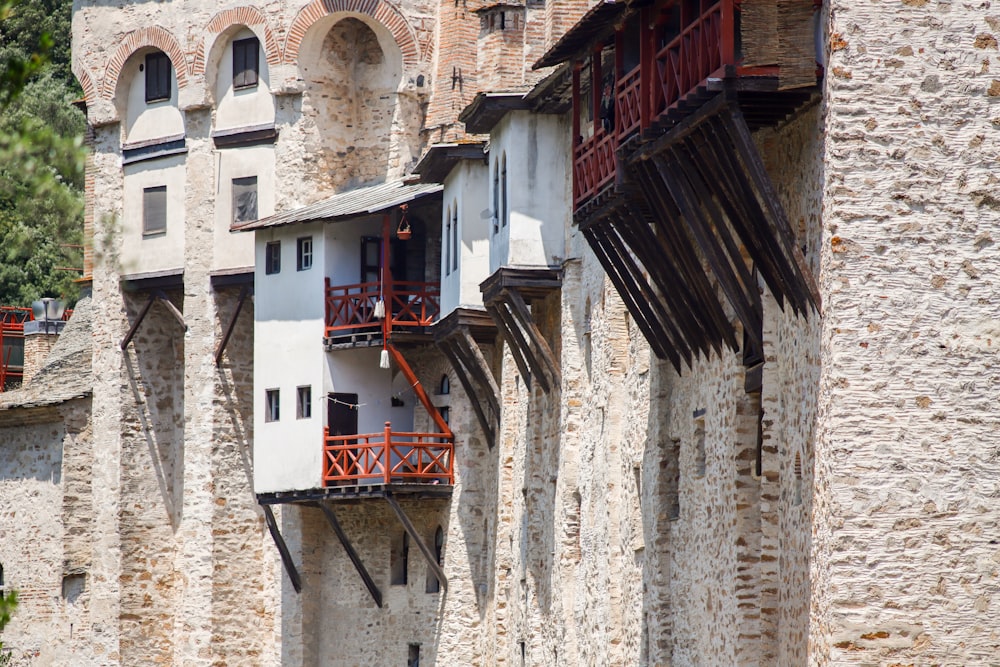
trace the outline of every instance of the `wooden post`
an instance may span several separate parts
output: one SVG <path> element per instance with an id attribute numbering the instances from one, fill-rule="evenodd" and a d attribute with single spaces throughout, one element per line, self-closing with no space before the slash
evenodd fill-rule
<path id="1" fill-rule="evenodd" d="M 723 65 L 735 65 L 735 0 L 721 0 L 721 22 L 720 27 L 721 53 Z"/>
<path id="2" fill-rule="evenodd" d="M 408 381 L 411 385 L 419 399 L 437 426 L 447 437 L 452 438 L 453 434 L 450 428 L 437 409 L 431 402 L 422 385 L 402 355 L 392 344 L 388 344 L 387 348 Z"/>
<path id="3" fill-rule="evenodd" d="M 387 421 L 384 424 L 384 459 L 383 463 L 384 475 L 384 483 L 388 485 L 391 483 L 391 449 L 390 445 L 391 439 L 391 422 Z"/>
<path id="4" fill-rule="evenodd" d="M 383 217 L 382 251 L 381 266 L 381 277 L 382 296 L 385 307 L 385 315 L 382 322 L 382 329 L 383 341 L 387 344 L 391 326 L 393 313 L 392 304 L 393 300 L 392 293 L 392 283 L 393 279 L 389 265 L 390 251 L 390 217 L 387 212 Z"/>

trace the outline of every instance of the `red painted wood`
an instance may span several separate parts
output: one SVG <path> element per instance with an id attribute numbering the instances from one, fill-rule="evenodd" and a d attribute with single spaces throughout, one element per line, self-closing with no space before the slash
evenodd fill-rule
<path id="1" fill-rule="evenodd" d="M 452 484 L 454 479 L 453 472 L 454 441 L 452 436 L 442 433 L 398 432 L 392 431 L 390 422 L 386 422 L 383 433 L 330 436 L 328 430 L 324 428 L 324 452 L 323 485 L 334 483 L 370 484 L 377 483 L 431 483 Z"/>

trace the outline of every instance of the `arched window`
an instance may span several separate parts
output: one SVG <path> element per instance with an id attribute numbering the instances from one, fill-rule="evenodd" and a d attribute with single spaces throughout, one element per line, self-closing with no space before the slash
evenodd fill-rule
<path id="1" fill-rule="evenodd" d="M 439 395 L 445 395 L 450 394 L 450 380 L 448 375 L 444 374 L 441 378 L 439 388 Z"/>
<path id="2" fill-rule="evenodd" d="M 452 208 L 451 231 L 451 258 L 452 260 L 451 271 L 457 271 L 458 267 L 459 254 L 458 252 L 459 244 L 458 240 L 459 236 L 458 208 L 457 201 L 455 201 Z"/>
<path id="3" fill-rule="evenodd" d="M 443 251 L 444 255 L 443 259 L 444 269 L 444 275 L 446 276 L 450 275 L 451 271 L 450 250 L 451 252 L 451 237 L 452 231 L 451 224 L 452 216 L 451 207 L 449 206 L 445 215 L 445 230 L 443 246 Z"/>
<path id="4" fill-rule="evenodd" d="M 499 230 L 499 221 L 501 216 L 500 205 L 500 174 L 498 161 L 494 159 L 493 172 L 493 221 L 492 230 L 495 235 Z"/>
<path id="5" fill-rule="evenodd" d="M 404 530 L 393 542 L 390 557 L 391 585 L 401 585 L 405 586 L 407 582 L 409 539 L 409 536 Z"/>

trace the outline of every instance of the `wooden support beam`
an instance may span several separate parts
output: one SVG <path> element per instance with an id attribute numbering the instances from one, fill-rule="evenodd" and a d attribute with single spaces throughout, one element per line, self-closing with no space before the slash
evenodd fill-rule
<path id="1" fill-rule="evenodd" d="M 124 351 L 133 338 L 138 328 L 144 320 L 150 309 L 157 298 L 156 293 L 151 293 L 147 301 L 141 310 L 136 320 L 131 326 L 125 337 L 122 340 L 120 344 L 120 349 Z"/>
<path id="2" fill-rule="evenodd" d="M 484 384 L 488 390 L 486 396 L 499 420 L 500 408 L 500 389 L 486 360 L 478 345 L 467 328 L 461 327 L 458 334 L 463 343 L 461 347 L 467 354 L 471 355 L 474 363 L 470 365 L 469 369 L 480 384 Z"/>
<path id="3" fill-rule="evenodd" d="M 449 437 L 453 437 L 452 431 L 441 415 L 436 406 L 431 402 L 419 380 L 403 356 L 392 343 L 387 343 L 386 347 L 410 384 L 414 390 L 418 398 L 442 433 Z"/>
<path id="4" fill-rule="evenodd" d="M 496 323 L 500 334 L 510 349 L 515 362 L 527 386 L 530 390 L 532 378 L 532 371 L 529 367 L 525 351 L 526 344 L 521 333 L 511 318 L 506 302 L 499 299 L 486 305 L 487 310 Z M 548 391 L 545 378 L 540 376 L 539 381 L 542 385 L 544 391 Z"/>
<path id="5" fill-rule="evenodd" d="M 447 590 L 448 584 L 447 578 L 436 557 L 416 530 L 409 518 L 403 511 L 391 493 L 387 491 L 384 496 L 386 500 L 410 537 L 417 546 L 427 561 L 428 565 L 435 575 L 443 588 Z"/>
<path id="6" fill-rule="evenodd" d="M 242 285 L 235 310 L 228 325 L 221 341 L 215 353 L 215 362 L 217 367 L 221 365 L 224 351 L 228 343 L 235 328 L 236 323 L 246 299 L 249 295 L 250 289 L 248 285 Z"/>
<path id="7" fill-rule="evenodd" d="M 368 591 L 379 608 L 383 607 L 382 595 L 375 582 L 367 570 L 332 510 L 327 503 L 319 502 L 319 506 L 355 568 L 362 579 Z"/>
<path id="8" fill-rule="evenodd" d="M 488 448 L 492 449 L 495 445 L 496 433 L 494 425 L 488 417 L 480 401 L 480 392 L 474 387 L 468 371 L 457 351 L 458 344 L 453 338 L 438 343 L 438 345 L 450 362 L 469 399 L 471 405 L 487 440 Z"/>
<path id="9" fill-rule="evenodd" d="M 517 289 L 510 289 L 506 291 L 508 300 L 513 307 L 512 312 L 518 317 L 525 331 L 530 338 L 535 356 L 540 356 L 548 370 L 551 384 L 557 387 L 561 384 L 561 373 L 550 346 L 538 328 L 523 298 Z"/>
<path id="10" fill-rule="evenodd" d="M 261 506 L 263 510 L 268 529 L 281 557 L 285 569 L 296 593 L 301 593 L 302 586 L 300 576 L 296 568 L 287 545 L 280 533 L 270 505 L 262 504 Z"/>
<path id="11" fill-rule="evenodd" d="M 164 292 L 158 290 L 154 293 L 159 300 L 176 319 L 185 331 L 188 329 L 182 313 L 170 300 Z"/>

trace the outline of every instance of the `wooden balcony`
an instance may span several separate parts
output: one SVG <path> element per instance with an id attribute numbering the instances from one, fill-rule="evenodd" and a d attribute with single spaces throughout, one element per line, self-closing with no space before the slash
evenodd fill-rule
<path id="1" fill-rule="evenodd" d="M 358 333 L 384 333 L 388 331 L 413 329 L 430 326 L 438 317 L 440 310 L 440 283 L 434 282 L 388 281 L 382 286 L 377 282 L 333 286 L 326 280 L 326 299 L 325 334 L 327 338 Z M 383 320 L 375 316 L 376 306 L 380 299 L 384 299 L 386 316 Z"/>
<path id="2" fill-rule="evenodd" d="M 330 436 L 328 429 L 324 429 L 323 486 L 345 485 L 434 484 L 451 485 L 453 481 L 453 460 L 454 438 L 450 434 L 440 433 L 392 432 L 391 422 L 386 422 L 383 433 Z"/>
<path id="3" fill-rule="evenodd" d="M 578 205 L 583 202 L 593 197 L 614 181 L 616 170 L 616 161 L 615 152 L 617 145 L 614 134 L 606 133 L 600 128 L 593 137 L 575 147 L 574 152 L 574 203 Z"/>

